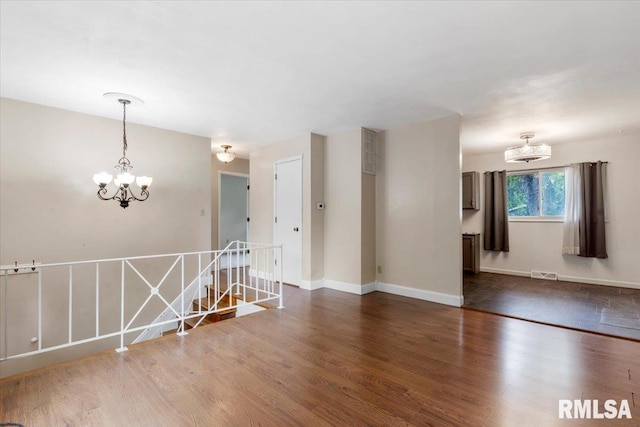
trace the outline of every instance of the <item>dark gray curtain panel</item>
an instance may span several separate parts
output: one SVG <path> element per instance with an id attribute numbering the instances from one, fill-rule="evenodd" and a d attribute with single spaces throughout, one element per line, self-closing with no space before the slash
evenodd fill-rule
<path id="1" fill-rule="evenodd" d="M 484 220 L 484 249 L 487 250 L 509 252 L 509 246 L 508 224 L 507 201 L 507 175 L 505 170 L 501 171 L 485 172 L 484 177 L 485 200 L 484 207 L 485 211 Z"/>
<path id="2" fill-rule="evenodd" d="M 594 163 L 586 162 L 580 164 L 580 170 L 582 182 L 582 204 L 580 209 L 579 224 L 579 256 L 587 257 L 608 258 L 606 248 L 605 225 L 604 176 L 606 172 L 606 164 L 600 161 Z"/>

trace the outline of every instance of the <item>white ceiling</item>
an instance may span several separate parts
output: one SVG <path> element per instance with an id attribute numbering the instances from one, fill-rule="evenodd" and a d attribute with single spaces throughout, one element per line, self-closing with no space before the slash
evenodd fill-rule
<path id="1" fill-rule="evenodd" d="M 381 130 L 455 113 L 463 114 L 461 142 L 464 153 L 496 152 L 520 142 L 519 132 L 536 130 L 536 142 L 554 144 L 627 132 L 640 134 L 640 2 L 170 2 L 26 2 L 1 2 L 0 88 L 2 96 L 116 119 L 121 117 L 120 105 L 103 100 L 102 93 L 113 91 L 133 94 L 145 100 L 145 105 L 129 112 L 129 121 L 213 138 L 214 145 L 229 143 L 244 156 L 253 147 L 311 131 L 325 135 L 364 126 Z"/>

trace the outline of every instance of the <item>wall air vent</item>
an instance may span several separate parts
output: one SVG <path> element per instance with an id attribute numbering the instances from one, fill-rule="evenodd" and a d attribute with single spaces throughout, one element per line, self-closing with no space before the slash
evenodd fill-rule
<path id="1" fill-rule="evenodd" d="M 553 272 L 547 272 L 531 270 L 531 278 L 538 279 L 551 280 L 553 280 L 557 281 L 558 277 L 557 273 Z"/>
<path id="2" fill-rule="evenodd" d="M 377 158 L 378 154 L 377 145 L 377 133 L 369 129 L 362 128 L 361 136 L 362 140 L 362 172 L 373 175 L 377 175 Z"/>

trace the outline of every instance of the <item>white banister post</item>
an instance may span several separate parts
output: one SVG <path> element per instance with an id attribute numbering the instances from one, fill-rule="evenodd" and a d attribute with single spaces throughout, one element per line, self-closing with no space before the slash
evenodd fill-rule
<path id="1" fill-rule="evenodd" d="M 282 245 L 279 245 L 279 258 L 281 262 L 280 261 L 279 270 L 279 289 L 280 293 L 279 298 L 279 304 L 278 308 L 281 309 L 285 308 L 284 307 L 283 302 L 283 278 L 282 273 L 283 275 L 282 258 Z"/>
<path id="2" fill-rule="evenodd" d="M 37 334 L 38 342 L 38 350 L 42 350 L 42 269 L 39 269 L 38 272 L 38 336 Z"/>
<path id="3" fill-rule="evenodd" d="M 117 352 L 123 352 L 128 350 L 128 348 L 124 346 L 124 313 L 125 291 L 125 260 L 121 260 L 121 317 L 120 340 L 120 348 L 116 349 Z"/>
<path id="4" fill-rule="evenodd" d="M 7 312 L 7 291 L 9 270 L 3 270 L 4 276 L 3 284 L 2 289 L 2 302 L 3 326 L 4 350 L 2 359 L 6 359 L 8 354 L 8 327 L 7 323 L 8 319 Z"/>
<path id="5" fill-rule="evenodd" d="M 69 292 L 68 323 L 68 343 L 71 343 L 73 340 L 72 330 L 73 326 L 72 324 L 73 320 L 73 316 L 72 312 L 73 308 L 73 266 L 69 265 Z"/>
<path id="6" fill-rule="evenodd" d="M 100 307 L 99 290 L 100 274 L 99 263 L 96 263 L 96 281 L 95 285 L 96 293 L 95 303 L 96 307 L 96 314 L 95 312 L 96 317 L 95 319 L 96 337 L 100 336 L 99 335 L 99 319 Z"/>
<path id="7" fill-rule="evenodd" d="M 185 283 L 184 279 L 185 273 L 184 257 L 184 253 L 181 257 L 181 311 L 180 309 L 181 318 L 179 332 L 176 334 L 179 336 L 189 335 L 185 330 L 185 315 L 184 310 L 185 312 L 184 299 Z"/>

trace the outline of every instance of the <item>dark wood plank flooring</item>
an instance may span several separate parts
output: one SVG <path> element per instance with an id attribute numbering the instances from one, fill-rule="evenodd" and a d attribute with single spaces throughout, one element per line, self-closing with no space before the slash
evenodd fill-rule
<path id="1" fill-rule="evenodd" d="M 570 282 L 542 280 L 516 276 L 487 273 L 464 274 L 464 295 L 465 307 L 532 321 L 640 340 L 640 289 L 634 289 L 593 285 Z"/>
<path id="2" fill-rule="evenodd" d="M 480 426 L 520 426 L 587 425 L 558 419 L 558 399 L 631 399 L 640 395 L 640 343 L 553 327 L 376 292 L 361 297 L 327 289 L 310 292 L 286 286 L 284 310 L 269 310 L 192 330 L 188 336 L 168 336 L 133 346 L 126 353 L 111 352 L 0 381 L 1 420 L 21 423 L 27 426 L 229 426 L 262 425 L 346 426 L 359 425 Z M 640 417 L 640 401 L 631 409 L 633 420 L 596 420 L 594 425 L 633 425 Z"/>

